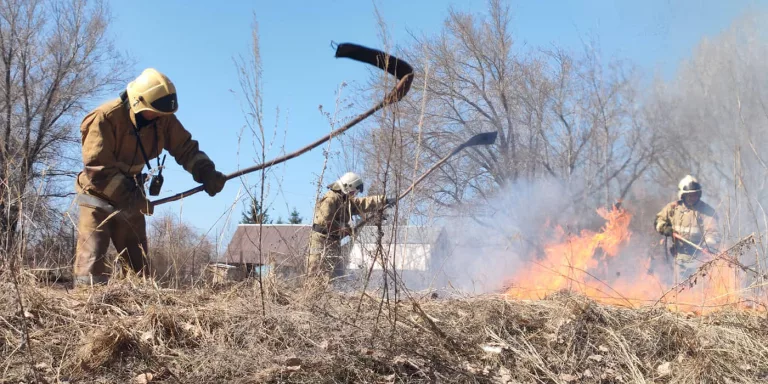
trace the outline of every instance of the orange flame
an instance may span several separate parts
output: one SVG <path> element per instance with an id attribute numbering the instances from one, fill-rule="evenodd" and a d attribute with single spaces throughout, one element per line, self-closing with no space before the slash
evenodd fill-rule
<path id="1" fill-rule="evenodd" d="M 599 232 L 584 230 L 579 234 L 569 234 L 560 226 L 555 228 L 556 239 L 544 246 L 544 252 L 541 257 L 535 258 L 513 277 L 504 294 L 513 299 L 538 299 L 562 290 L 580 293 L 607 304 L 635 307 L 662 302 L 671 309 L 702 313 L 741 302 L 738 289 L 739 281 L 735 272 L 724 260 L 718 260 L 709 264 L 706 270 L 702 269 L 689 284 L 676 284 L 673 279 L 674 273 L 669 265 L 669 271 L 649 271 L 652 262 L 651 258 L 628 249 L 631 238 L 629 227 L 632 215 L 624 209 L 617 206 L 609 210 L 601 208 L 596 212 L 607 221 Z M 625 267 L 622 272 L 610 273 L 621 266 Z"/>

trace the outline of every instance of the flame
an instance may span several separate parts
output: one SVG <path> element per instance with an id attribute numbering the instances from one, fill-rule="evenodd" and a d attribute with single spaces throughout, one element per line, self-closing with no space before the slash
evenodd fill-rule
<path id="1" fill-rule="evenodd" d="M 619 204 L 609 209 L 600 208 L 596 212 L 607 221 L 598 232 L 583 230 L 577 234 L 569 233 L 560 226 L 554 228 L 554 239 L 543 246 L 543 254 L 531 258 L 531 262 L 513 276 L 505 291 L 505 295 L 514 299 L 540 299 L 550 294 L 560 291 L 578 292 L 602 303 L 632 307 L 662 303 L 671 309 L 699 313 L 705 313 L 730 305 L 742 303 L 739 290 L 739 280 L 735 270 L 725 261 L 720 259 L 703 265 L 690 281 L 674 282 L 673 263 L 667 264 L 667 270 L 660 268 L 651 271 L 652 259 L 644 252 L 637 250 L 643 247 L 630 246 L 632 236 L 629 226 L 632 215 Z"/>

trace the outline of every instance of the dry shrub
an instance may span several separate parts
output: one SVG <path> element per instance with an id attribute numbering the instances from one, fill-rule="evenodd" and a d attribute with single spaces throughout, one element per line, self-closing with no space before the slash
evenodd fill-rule
<path id="1" fill-rule="evenodd" d="M 328 290 L 311 292 L 283 286 L 279 281 L 265 280 L 263 308 L 257 280 L 188 290 L 161 289 L 149 282 L 128 279 L 111 282 L 109 286 L 74 292 L 27 284 L 22 287 L 28 314 L 20 315 L 7 289 L 0 296 L 0 353 L 6 357 L 2 380 L 10 382 L 30 381 L 32 365 L 50 382 L 128 382 L 142 374 L 156 382 L 310 383 L 337 382 L 392 382 L 629 383 L 633 382 L 694 383 L 706 382 L 733 383 L 759 382 L 768 379 L 768 325 L 764 313 L 730 309 L 703 316 L 672 312 L 662 308 L 629 309 L 602 305 L 578 295 L 560 293 L 539 301 L 509 301 L 501 297 L 445 297 L 416 300 L 381 300 L 381 292 L 340 294 Z M 29 325 L 33 360 L 31 365 L 19 332 L 23 320 Z"/>
<path id="2" fill-rule="evenodd" d="M 71 368 L 75 376 L 81 376 L 81 374 L 91 372 L 99 368 L 107 365 L 117 359 L 124 359 L 131 355 L 139 352 L 140 348 L 140 343 L 133 333 L 128 330 L 122 323 L 111 324 L 109 328 L 95 330 L 86 335 L 83 339 L 82 344 L 76 354 L 75 361 L 75 365 Z"/>

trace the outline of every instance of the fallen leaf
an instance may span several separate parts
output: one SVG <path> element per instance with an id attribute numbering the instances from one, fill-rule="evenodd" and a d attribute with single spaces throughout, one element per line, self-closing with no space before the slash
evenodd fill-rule
<path id="1" fill-rule="evenodd" d="M 740 366 L 740 370 L 741 369 L 745 371 L 748 371 L 752 369 L 752 367 L 751 366 L 747 364 L 744 364 Z"/>
<path id="2" fill-rule="evenodd" d="M 151 373 L 142 373 L 137 376 L 133 379 L 133 383 L 136 384 L 145 384 L 150 383 L 153 379 L 153 374 Z"/>
<path id="3" fill-rule="evenodd" d="M 329 346 L 329 342 L 327 340 L 323 340 L 318 346 L 319 348 L 323 350 L 327 350 Z"/>
<path id="4" fill-rule="evenodd" d="M 43 362 L 41 363 L 39 363 L 34 366 L 36 370 L 50 370 L 50 366 L 47 363 Z"/>
<path id="5" fill-rule="evenodd" d="M 609 348 L 603 345 L 600 345 L 598 348 L 599 351 L 604 352 L 608 352 L 609 350 Z"/>
<path id="6" fill-rule="evenodd" d="M 588 357 L 588 360 L 596 361 L 597 362 L 601 362 L 603 360 L 603 356 L 601 355 L 592 355 Z"/>
<path id="7" fill-rule="evenodd" d="M 669 362 L 664 362 L 657 367 L 657 374 L 662 377 L 663 377 L 667 376 L 671 374 L 671 363 Z"/>
<path id="8" fill-rule="evenodd" d="M 593 373 L 588 369 L 586 369 L 583 374 L 583 376 L 587 378 L 591 378 L 593 377 Z"/>
<path id="9" fill-rule="evenodd" d="M 577 380 L 578 378 L 577 376 L 569 374 L 561 374 L 560 377 L 560 379 L 566 382 L 572 382 Z"/>

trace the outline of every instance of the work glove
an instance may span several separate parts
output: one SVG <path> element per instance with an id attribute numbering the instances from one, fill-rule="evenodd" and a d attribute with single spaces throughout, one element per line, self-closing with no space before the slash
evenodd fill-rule
<path id="1" fill-rule="evenodd" d="M 671 226 L 667 225 L 663 227 L 661 232 L 664 236 L 669 237 L 671 237 L 673 234 L 673 230 Z"/>
<path id="2" fill-rule="evenodd" d="M 220 192 L 223 188 L 227 179 L 225 175 L 211 167 L 206 169 L 201 175 L 202 182 L 205 190 L 208 195 L 212 197 L 213 196 Z"/>
<path id="3" fill-rule="evenodd" d="M 396 204 L 398 200 L 397 197 L 389 197 L 385 199 L 385 205 L 388 206 L 392 206 Z"/>

